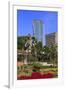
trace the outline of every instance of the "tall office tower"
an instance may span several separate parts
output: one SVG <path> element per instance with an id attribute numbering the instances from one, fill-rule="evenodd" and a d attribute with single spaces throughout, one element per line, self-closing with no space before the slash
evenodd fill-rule
<path id="1" fill-rule="evenodd" d="M 44 41 L 42 40 L 44 40 L 43 35 L 43 24 L 42 20 L 33 20 L 33 36 L 37 39 L 38 43 L 40 40 L 42 43 L 42 45 L 44 45 Z"/>
<path id="2" fill-rule="evenodd" d="M 56 32 L 48 34 L 46 36 L 46 44 L 47 46 L 51 46 L 51 44 L 56 44 L 57 46 L 58 42 L 58 33 Z"/>

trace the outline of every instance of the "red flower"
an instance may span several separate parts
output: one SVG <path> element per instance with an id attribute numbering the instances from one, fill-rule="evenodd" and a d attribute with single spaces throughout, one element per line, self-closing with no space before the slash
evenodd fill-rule
<path id="1" fill-rule="evenodd" d="M 55 76 L 53 74 L 49 73 L 41 75 L 41 73 L 37 72 L 33 72 L 31 76 L 22 76 L 18 77 L 18 80 L 22 80 L 29 79 L 42 79 L 49 78 L 53 78 Z"/>

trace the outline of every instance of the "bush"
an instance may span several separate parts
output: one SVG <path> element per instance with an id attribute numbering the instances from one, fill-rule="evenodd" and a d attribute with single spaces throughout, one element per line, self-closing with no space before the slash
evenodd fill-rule
<path id="1" fill-rule="evenodd" d="M 35 72 L 37 72 L 41 69 L 42 65 L 39 63 L 33 63 L 32 65 L 34 73 Z"/>

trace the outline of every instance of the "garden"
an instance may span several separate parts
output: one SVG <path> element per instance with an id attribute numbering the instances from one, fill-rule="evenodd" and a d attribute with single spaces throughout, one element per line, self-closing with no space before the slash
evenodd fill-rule
<path id="1" fill-rule="evenodd" d="M 58 76 L 57 75 L 57 71 L 58 73 L 57 67 L 48 66 L 44 66 L 39 63 L 32 63 L 34 64 L 26 65 L 22 65 L 17 67 L 17 79 L 19 80 L 32 79 L 37 79 L 50 78 L 57 78 Z"/>
<path id="2" fill-rule="evenodd" d="M 58 54 L 57 49 L 57 45 L 53 44 L 50 45 L 52 46 L 42 46 L 42 42 L 39 41 L 38 43 L 35 37 L 29 37 L 25 36 L 27 37 L 20 37 L 18 38 L 17 53 L 18 54 L 17 57 L 17 79 L 19 80 L 32 79 L 36 79 L 51 78 L 57 78 L 58 76 L 58 56 L 57 56 Z M 42 64 L 44 63 L 48 63 L 46 65 Z M 21 64 L 18 64 L 19 63 Z"/>

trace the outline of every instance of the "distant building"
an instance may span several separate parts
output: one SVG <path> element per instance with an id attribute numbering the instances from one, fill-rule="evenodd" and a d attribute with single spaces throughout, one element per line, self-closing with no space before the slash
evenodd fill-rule
<path id="1" fill-rule="evenodd" d="M 33 20 L 33 35 L 37 40 L 38 42 L 41 41 L 43 45 L 43 35 L 44 37 L 43 32 L 43 24 L 42 20 Z"/>
<path id="2" fill-rule="evenodd" d="M 58 33 L 56 32 L 48 34 L 46 36 L 46 44 L 47 46 L 51 46 L 51 44 L 56 44 L 57 46 L 58 42 Z"/>

